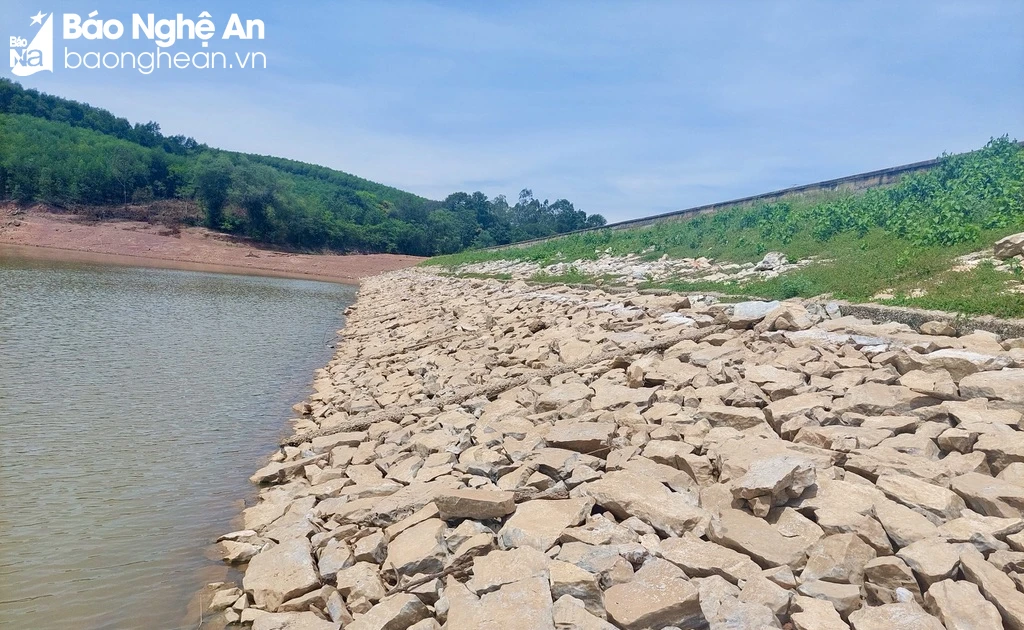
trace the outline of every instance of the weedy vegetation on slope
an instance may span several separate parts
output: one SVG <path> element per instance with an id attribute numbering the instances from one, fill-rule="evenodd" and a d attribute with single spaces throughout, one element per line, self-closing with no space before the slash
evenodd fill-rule
<path id="1" fill-rule="evenodd" d="M 809 297 L 825 294 L 853 301 L 866 301 L 883 291 L 893 296 L 886 303 L 973 314 L 986 313 L 1007 317 L 1024 317 L 1024 295 L 1007 291 L 1008 283 L 1022 280 L 1019 264 L 1009 274 L 986 263 L 968 271 L 954 271 L 956 257 L 990 247 L 996 239 L 1024 230 L 1024 147 L 1004 136 L 989 142 L 983 149 L 971 153 L 943 156 L 940 165 L 929 171 L 905 176 L 895 185 L 855 193 L 835 192 L 793 197 L 774 202 L 733 208 L 698 217 L 633 230 L 603 230 L 571 235 L 529 247 L 487 251 L 472 251 L 432 259 L 426 264 L 451 266 L 493 260 L 523 260 L 545 265 L 610 255 L 642 254 L 645 259 L 706 257 L 719 261 L 754 262 L 770 251 L 784 252 L 791 261 L 813 257 L 820 262 L 769 280 L 742 283 L 668 281 L 647 285 L 683 290 L 707 290 L 772 298 Z"/>

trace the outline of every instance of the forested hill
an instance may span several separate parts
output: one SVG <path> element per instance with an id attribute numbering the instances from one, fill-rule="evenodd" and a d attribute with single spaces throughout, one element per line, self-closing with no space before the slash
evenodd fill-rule
<path id="1" fill-rule="evenodd" d="M 564 198 L 551 203 L 535 199 L 530 190 L 523 190 L 512 205 L 501 195 L 490 200 L 485 194 L 457 192 L 438 202 L 333 169 L 281 158 L 217 150 L 186 136 L 163 136 L 157 123 L 133 124 L 102 109 L 24 88 L 14 82 L 0 78 L 0 199 L 24 203 L 38 202 L 71 209 L 102 206 L 133 209 L 132 217 L 153 201 L 178 200 L 193 211 L 180 218 L 187 223 L 204 223 L 214 229 L 244 235 L 262 242 L 309 250 L 385 252 L 425 255 L 452 253 L 470 248 L 515 242 L 605 224 L 604 217 L 578 210 Z"/>

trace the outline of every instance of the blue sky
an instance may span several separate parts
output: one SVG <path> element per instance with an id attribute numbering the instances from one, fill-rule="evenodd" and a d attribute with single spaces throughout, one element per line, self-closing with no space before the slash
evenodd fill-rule
<path id="1" fill-rule="evenodd" d="M 132 12 L 196 18 L 205 9 L 221 27 L 231 12 L 266 22 L 266 40 L 218 46 L 218 50 L 262 51 L 268 58 L 267 70 L 165 70 L 144 76 L 133 70 L 62 69 L 64 41 L 56 40 L 57 69 L 20 80 L 25 85 L 106 108 L 133 121 L 156 120 L 166 133 L 184 133 L 216 147 L 276 155 L 322 164 L 434 198 L 462 189 L 515 198 L 521 188 L 530 187 L 538 198 L 568 198 L 579 208 L 622 220 L 981 147 L 992 135 L 1024 136 L 1024 1 L 701 2 L 422 2 L 141 2 L 6 0 L 0 9 L 3 36 L 30 33 L 28 17 L 40 11 L 86 13 L 95 9 L 130 26 Z M 68 45 L 81 50 L 155 50 L 155 46 L 122 41 Z M 193 42 L 172 50 L 200 50 Z"/>

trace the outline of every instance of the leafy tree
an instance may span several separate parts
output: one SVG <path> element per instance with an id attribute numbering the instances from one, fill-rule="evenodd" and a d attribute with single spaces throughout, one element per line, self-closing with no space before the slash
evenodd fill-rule
<path id="1" fill-rule="evenodd" d="M 226 157 L 220 154 L 215 156 L 210 153 L 206 153 L 197 158 L 194 170 L 195 194 L 205 208 L 208 228 L 219 229 L 223 221 L 223 209 L 228 200 L 232 178 L 233 165 Z"/>
<path id="2" fill-rule="evenodd" d="M 132 149 L 130 145 L 119 144 L 114 147 L 109 156 L 109 166 L 111 174 L 121 187 L 123 198 L 123 204 L 127 206 L 129 196 L 134 190 L 139 180 L 144 177 L 146 168 L 143 162 L 143 153 Z"/>
<path id="3" fill-rule="evenodd" d="M 276 171 L 266 165 L 245 163 L 235 169 L 232 176 L 231 195 L 235 201 L 247 214 L 249 235 L 258 240 L 272 241 L 276 231 L 274 208 L 276 195 L 280 189 L 280 182 Z"/>

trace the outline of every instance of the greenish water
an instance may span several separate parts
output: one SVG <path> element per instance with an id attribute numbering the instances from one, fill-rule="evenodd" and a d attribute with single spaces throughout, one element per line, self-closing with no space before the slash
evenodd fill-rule
<path id="1" fill-rule="evenodd" d="M 215 536 L 230 530 L 242 499 L 255 496 L 247 479 L 287 430 L 291 404 L 305 398 L 314 370 L 329 361 L 335 331 L 343 325 L 341 311 L 354 300 L 355 287 L 308 281 L 137 268 L 63 264 L 5 258 L 0 252 L 0 628 L 195 628 L 199 619 L 186 618 L 186 606 L 196 590 L 219 571 L 219 563 L 203 556 Z"/>

